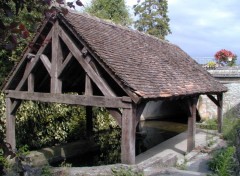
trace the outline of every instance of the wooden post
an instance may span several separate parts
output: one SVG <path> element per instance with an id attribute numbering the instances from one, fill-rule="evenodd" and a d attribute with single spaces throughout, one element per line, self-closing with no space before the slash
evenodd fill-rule
<path id="1" fill-rule="evenodd" d="M 222 118 L 223 118 L 222 115 L 223 99 L 223 93 L 219 94 L 218 93 L 217 97 L 219 105 L 218 108 L 217 112 L 218 122 L 218 132 L 221 133 L 222 131 L 222 123 L 223 125 Z"/>
<path id="2" fill-rule="evenodd" d="M 60 44 L 59 35 L 58 37 L 59 29 L 58 22 L 57 20 L 53 28 L 52 41 L 52 56 L 51 73 L 51 93 L 61 93 L 62 91 L 62 82 L 58 77 L 60 68 L 62 63 L 63 57 L 61 48 Z"/>
<path id="3" fill-rule="evenodd" d="M 86 106 L 86 126 L 87 136 L 91 136 L 93 131 L 93 116 L 92 107 L 90 106 Z M 85 95 L 87 96 L 91 96 L 93 95 L 93 91 L 92 87 L 91 80 L 87 74 L 86 73 L 85 80 Z"/>
<path id="4" fill-rule="evenodd" d="M 15 112 L 11 111 L 13 110 L 13 103 L 11 99 L 10 98 L 6 98 L 6 142 L 10 144 L 13 151 L 16 149 L 16 145 L 15 130 Z"/>
<path id="5" fill-rule="evenodd" d="M 28 92 L 34 92 L 34 77 L 33 73 L 30 73 L 28 77 Z"/>
<path id="6" fill-rule="evenodd" d="M 136 109 L 134 105 L 133 106 L 131 109 L 123 109 L 122 120 L 122 127 L 121 146 L 121 162 L 124 164 L 135 164 L 135 142 L 136 124 L 135 126 L 136 118 Z"/>
<path id="7" fill-rule="evenodd" d="M 189 104 L 190 114 L 188 120 L 188 129 L 187 146 L 187 152 L 193 151 L 192 150 L 194 147 L 195 149 L 195 142 L 196 126 L 196 106 L 198 98 L 197 99 L 196 97 L 191 100 L 189 100 Z"/>

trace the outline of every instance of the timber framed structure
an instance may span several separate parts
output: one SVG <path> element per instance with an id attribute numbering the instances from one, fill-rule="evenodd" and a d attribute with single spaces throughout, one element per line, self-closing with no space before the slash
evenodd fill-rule
<path id="1" fill-rule="evenodd" d="M 70 11 L 65 17 L 59 13 L 54 17 L 47 20 L 42 24 L 31 45 L 24 52 L 20 61 L 5 84 L 4 90 L 6 94 L 6 100 L 7 130 L 6 139 L 13 149 L 16 147 L 15 130 L 15 114 L 22 100 L 27 100 L 45 102 L 53 102 L 85 106 L 87 117 L 87 131 L 91 135 L 92 125 L 92 106 L 105 107 L 110 113 L 115 118 L 122 130 L 121 145 L 121 162 L 127 164 L 135 164 L 135 135 L 137 126 L 146 103 L 151 100 L 160 100 L 171 101 L 183 99 L 187 102 L 184 106 L 189 111 L 188 126 L 188 140 L 187 151 L 191 151 L 195 147 L 196 117 L 196 106 L 199 95 L 205 94 L 218 106 L 218 121 L 219 126 L 218 131 L 221 132 L 222 125 L 222 106 L 223 92 L 228 90 L 214 79 L 184 52 L 176 46 L 169 43 L 141 33 L 97 19 L 85 14 L 78 14 Z"/>

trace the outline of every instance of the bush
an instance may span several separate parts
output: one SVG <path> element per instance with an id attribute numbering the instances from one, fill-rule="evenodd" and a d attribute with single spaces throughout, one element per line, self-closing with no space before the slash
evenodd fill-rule
<path id="1" fill-rule="evenodd" d="M 47 103 L 33 102 L 29 101 L 27 102 L 23 102 L 18 111 L 16 118 L 16 134 L 17 146 L 19 147 L 24 144 L 27 144 L 31 150 L 41 148 L 46 146 L 50 146 L 71 141 L 78 139 L 84 136 L 85 128 L 85 112 L 83 108 L 78 106 L 71 106 L 63 104 L 51 103 L 53 104 Z"/>
<path id="2" fill-rule="evenodd" d="M 209 166 L 210 168 L 216 175 L 221 176 L 228 176 L 233 175 L 235 167 L 236 167 L 236 162 L 234 158 L 235 148 L 236 147 L 226 147 L 228 148 L 218 150 L 213 154 L 213 158 L 212 159 L 209 163 Z"/>
<path id="3" fill-rule="evenodd" d="M 237 133 L 236 129 L 240 127 L 240 120 L 239 118 L 231 117 L 225 117 L 223 123 L 223 135 L 224 139 L 226 139 L 230 146 L 231 145 L 236 145 L 236 138 Z"/>

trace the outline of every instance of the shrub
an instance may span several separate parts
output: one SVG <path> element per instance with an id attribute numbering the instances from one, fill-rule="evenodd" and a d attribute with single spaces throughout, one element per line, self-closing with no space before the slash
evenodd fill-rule
<path id="1" fill-rule="evenodd" d="M 210 168 L 216 175 L 221 176 L 228 176 L 233 175 L 235 167 L 236 167 L 236 162 L 234 158 L 235 149 L 236 148 L 231 146 L 226 148 L 217 150 L 213 155 L 213 157 L 211 161 L 209 162 L 209 166 Z"/>

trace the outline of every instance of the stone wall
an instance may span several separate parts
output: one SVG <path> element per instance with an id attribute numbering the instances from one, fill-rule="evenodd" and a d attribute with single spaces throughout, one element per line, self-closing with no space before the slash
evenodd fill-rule
<path id="1" fill-rule="evenodd" d="M 224 93 L 223 98 L 223 115 L 226 116 L 236 115 L 240 118 L 240 67 L 224 67 L 226 68 L 221 68 L 214 70 L 209 70 L 210 74 L 216 78 L 214 79 L 216 79 L 222 83 L 228 88 L 228 92 Z M 216 117 L 217 113 L 217 108 L 216 106 L 208 97 L 204 95 L 205 96 L 201 96 L 198 103 L 198 107 L 199 113 L 202 119 L 211 119 Z"/>

